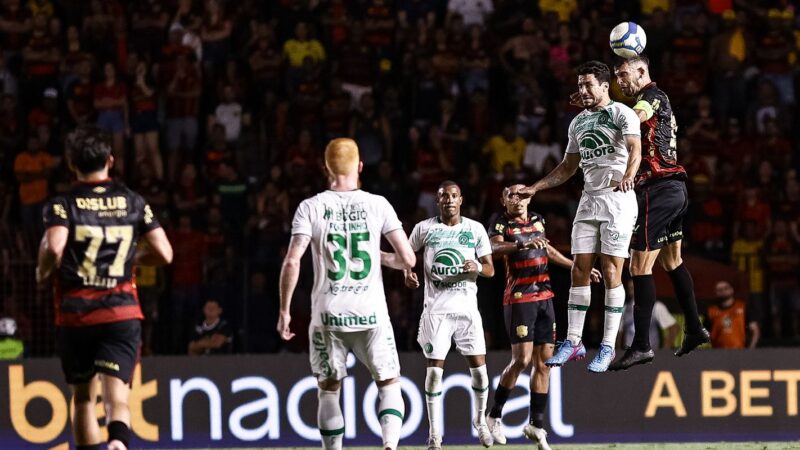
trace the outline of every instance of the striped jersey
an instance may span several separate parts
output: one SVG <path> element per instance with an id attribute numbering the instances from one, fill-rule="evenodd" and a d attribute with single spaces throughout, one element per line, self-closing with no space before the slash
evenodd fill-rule
<path id="1" fill-rule="evenodd" d="M 44 227 L 63 226 L 69 229 L 68 239 L 57 275 L 54 299 L 57 326 L 87 326 L 143 318 L 135 285 L 133 266 L 137 243 L 140 236 L 160 227 L 150 207 L 141 196 L 116 181 L 106 180 L 94 183 L 82 182 L 65 195 L 57 197 L 48 202 L 44 209 Z"/>
<path id="2" fill-rule="evenodd" d="M 553 298 L 548 268 L 548 253 L 546 248 L 542 249 L 521 249 L 505 257 L 506 275 L 506 286 L 503 299 L 503 305 L 541 301 Z M 502 236 L 505 242 L 525 242 L 531 239 L 541 238 L 545 237 L 544 219 L 536 213 L 530 213 L 526 221 L 511 219 L 505 214 L 499 216 L 489 231 L 489 237 Z"/>
<path id="3" fill-rule="evenodd" d="M 573 119 L 569 126 L 568 137 L 567 153 L 579 153 L 581 158 L 580 164 L 584 177 L 584 190 L 593 191 L 609 187 L 612 181 L 618 182 L 622 180 L 627 168 L 629 154 L 625 139 L 627 135 L 641 136 L 639 119 L 636 113 L 630 108 L 622 103 L 612 101 L 598 111 L 584 110 Z"/>
<path id="4" fill-rule="evenodd" d="M 664 178 L 673 178 L 686 181 L 687 175 L 685 170 L 677 161 L 676 141 L 677 123 L 669 99 L 665 93 L 657 87 L 655 82 L 651 82 L 641 90 L 633 108 L 643 111 L 648 119 L 641 123 L 642 143 L 642 161 L 637 176 L 637 184 L 642 185 L 652 180 Z"/>
<path id="5" fill-rule="evenodd" d="M 302 234 L 311 238 L 311 244 L 314 279 L 311 295 L 312 325 L 333 331 L 356 331 L 374 328 L 388 324 L 389 318 L 383 285 L 380 248 L 381 236 L 403 227 L 393 208 L 384 197 L 358 190 L 340 192 L 328 190 L 303 201 L 296 210 L 292 224 L 292 235 Z"/>

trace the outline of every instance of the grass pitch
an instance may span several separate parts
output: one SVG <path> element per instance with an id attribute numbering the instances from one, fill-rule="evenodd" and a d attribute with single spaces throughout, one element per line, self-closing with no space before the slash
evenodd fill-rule
<path id="1" fill-rule="evenodd" d="M 735 443 L 723 442 L 711 442 L 707 443 L 680 443 L 658 444 L 653 443 L 631 444 L 550 444 L 554 450 L 684 450 L 796 450 L 800 449 L 800 442 L 739 442 Z M 497 445 L 492 448 L 499 450 L 530 450 L 536 446 L 532 443 L 524 445 Z M 444 445 L 442 449 L 483 449 L 483 446 Z M 284 447 L 285 450 L 319 450 L 321 447 Z M 409 447 L 400 445 L 399 450 L 426 450 L 426 447 Z M 232 450 L 253 450 L 251 449 L 228 449 Z M 358 448 L 376 448 L 374 447 L 353 447 Z"/>

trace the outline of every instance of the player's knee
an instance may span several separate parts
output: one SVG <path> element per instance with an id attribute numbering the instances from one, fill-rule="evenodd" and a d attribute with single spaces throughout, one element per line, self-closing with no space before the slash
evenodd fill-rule
<path id="1" fill-rule="evenodd" d="M 573 264 L 571 271 L 571 277 L 573 286 L 579 286 L 588 285 L 590 278 L 591 271 L 591 267 L 587 268 L 583 268 L 577 264 Z"/>
<path id="2" fill-rule="evenodd" d="M 652 273 L 652 262 L 646 257 L 646 253 L 634 251 L 630 260 L 630 272 L 632 276 L 648 275 Z"/>
<path id="3" fill-rule="evenodd" d="M 531 361 L 530 355 L 523 355 L 521 356 L 512 358 L 512 370 L 516 373 L 520 373 L 526 369 L 530 365 Z"/>
<path id="4" fill-rule="evenodd" d="M 545 362 L 546 358 L 537 358 L 534 367 L 535 373 L 538 373 L 545 377 L 549 375 L 550 368 L 546 365 L 545 366 Z"/>
<path id="5" fill-rule="evenodd" d="M 321 390 L 330 391 L 338 391 L 340 388 L 340 381 L 333 379 L 318 380 L 318 386 Z"/>

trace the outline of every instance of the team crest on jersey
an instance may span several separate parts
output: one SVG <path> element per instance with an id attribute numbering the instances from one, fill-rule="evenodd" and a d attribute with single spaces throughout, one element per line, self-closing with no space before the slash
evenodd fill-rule
<path id="1" fill-rule="evenodd" d="M 105 187 L 101 186 L 98 186 L 94 188 L 91 190 L 95 193 L 100 194 L 105 193 L 107 189 Z"/>
<path id="2" fill-rule="evenodd" d="M 458 237 L 458 243 L 463 246 L 467 246 L 473 238 L 473 234 L 470 232 L 462 232 Z"/>
<path id="3" fill-rule="evenodd" d="M 520 325 L 516 327 L 516 333 L 517 337 L 522 338 L 527 336 L 528 334 L 528 327 L 524 325 Z"/>
<path id="4" fill-rule="evenodd" d="M 500 233 L 501 233 L 505 230 L 505 226 L 503 224 L 499 223 L 497 225 L 496 223 L 495 230 Z"/>

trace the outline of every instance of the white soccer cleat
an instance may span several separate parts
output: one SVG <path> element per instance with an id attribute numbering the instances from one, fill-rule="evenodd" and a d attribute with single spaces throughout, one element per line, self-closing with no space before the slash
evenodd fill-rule
<path id="1" fill-rule="evenodd" d="M 442 448 L 442 440 L 441 436 L 431 436 L 428 438 L 427 445 L 428 445 L 427 450 L 441 450 Z"/>
<path id="2" fill-rule="evenodd" d="M 494 440 L 488 426 L 486 422 L 480 423 L 476 420 L 477 421 L 473 421 L 473 426 L 478 432 L 478 437 L 480 442 L 485 448 L 489 448 L 494 444 Z"/>
<path id="3" fill-rule="evenodd" d="M 487 416 L 486 420 L 488 428 L 495 443 L 503 445 L 507 444 L 507 440 L 504 434 L 501 418 L 496 418 L 489 416 Z"/>
<path id="4" fill-rule="evenodd" d="M 546 439 L 547 435 L 546 430 L 534 426 L 528 423 L 523 429 L 523 433 L 526 437 L 534 442 L 536 442 L 539 450 L 552 450 L 548 444 Z"/>

